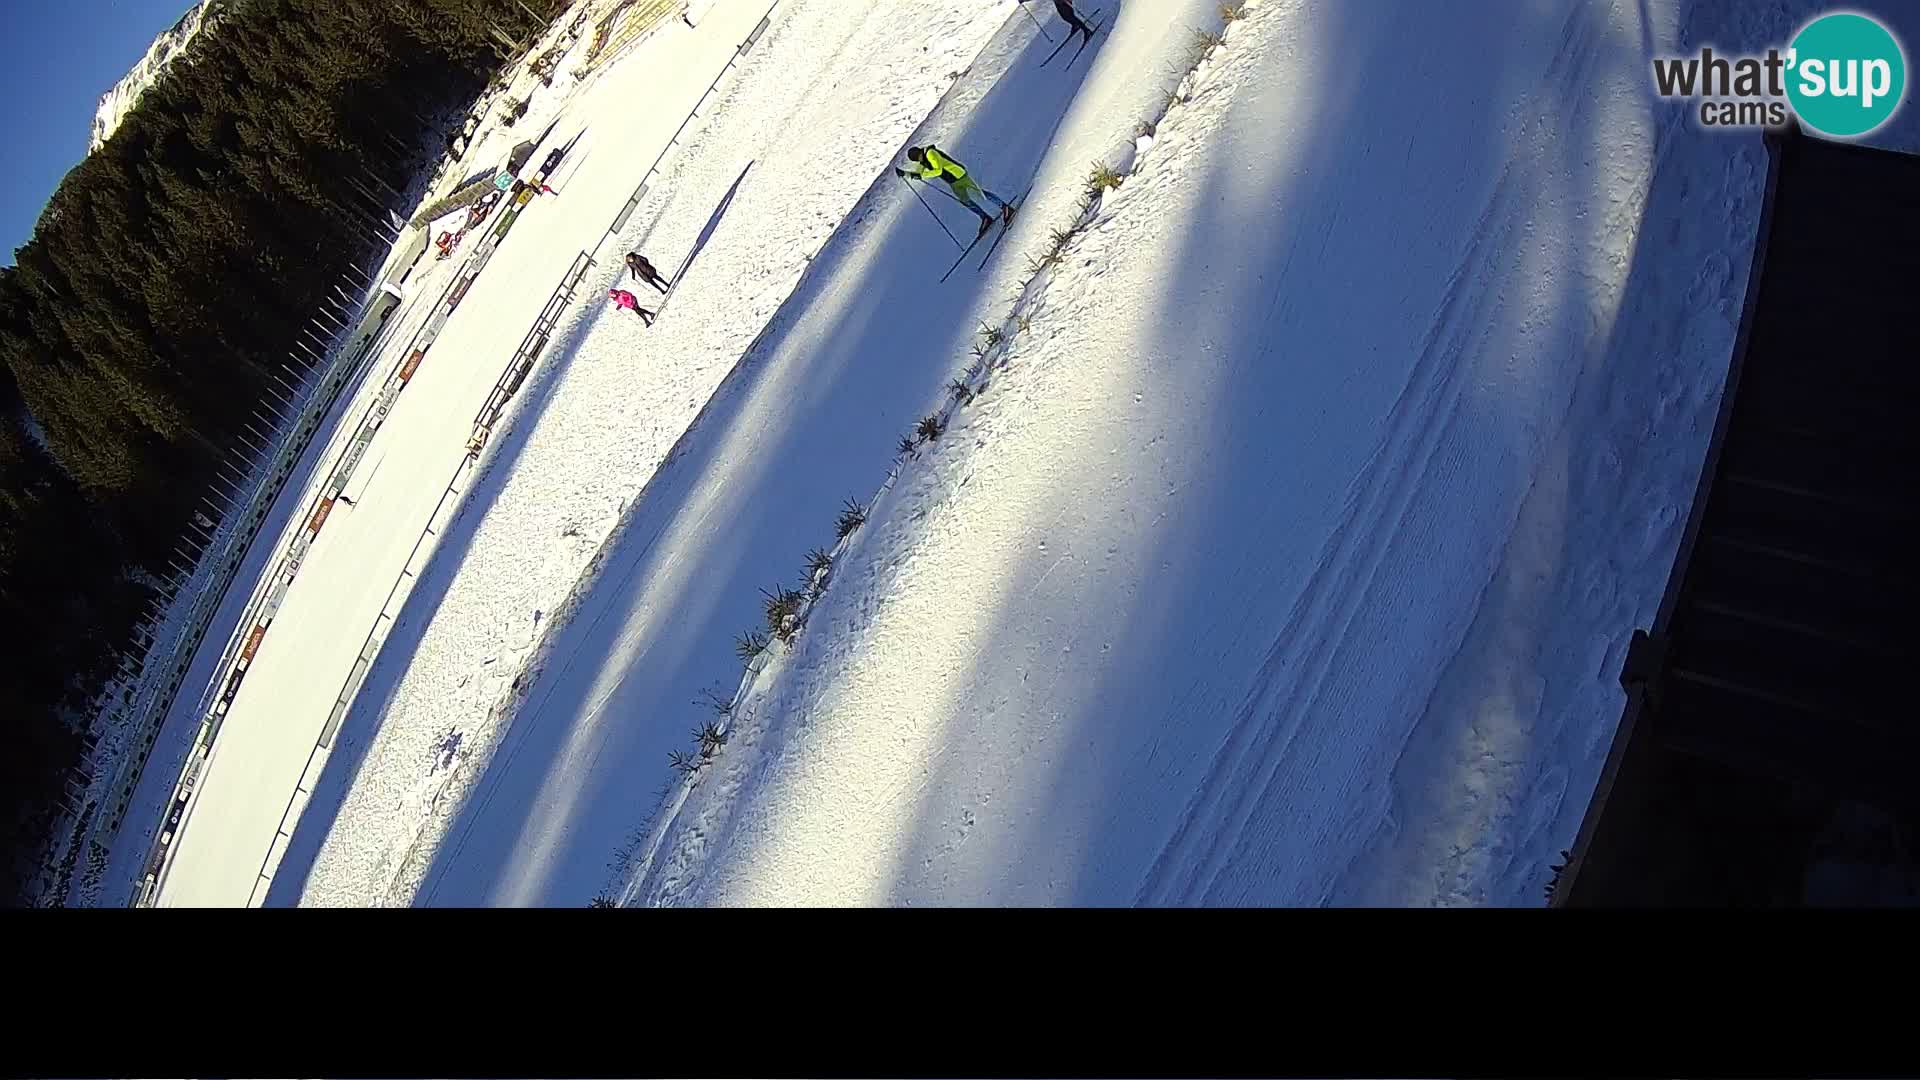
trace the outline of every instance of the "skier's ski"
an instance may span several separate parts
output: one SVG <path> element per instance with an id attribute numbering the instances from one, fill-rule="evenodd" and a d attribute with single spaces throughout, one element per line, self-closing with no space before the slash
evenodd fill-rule
<path id="1" fill-rule="evenodd" d="M 991 260 L 995 251 L 1010 228 L 1012 219 L 1017 215 L 1027 196 L 1031 191 L 1033 186 L 1030 182 L 1030 186 L 1012 201 L 1004 213 L 1001 226 L 995 239 L 985 254 L 976 270 L 983 270 L 985 265 Z"/>
<path id="2" fill-rule="evenodd" d="M 1083 38 L 1081 44 L 1067 64 L 1067 69 L 1070 69 L 1091 41 L 1090 35 Z M 1100 32 L 1102 28 L 1100 24 L 1089 17 L 1088 22 L 1094 33 Z"/>
<path id="3" fill-rule="evenodd" d="M 961 253 L 948 270 L 938 280 L 943 284 L 968 256 L 990 229 L 977 232 L 975 239 Z"/>
<path id="4" fill-rule="evenodd" d="M 1070 31 L 1042 62 L 1040 67 L 1044 68 L 1067 44 L 1073 40 L 1075 33 Z M 1098 12 L 1093 12 L 1085 20 L 1095 33 L 1100 32 L 1101 26 L 1094 19 Z M 1091 40 L 1091 35 L 1082 35 L 1080 50 L 1076 51 L 1075 59 Z"/>

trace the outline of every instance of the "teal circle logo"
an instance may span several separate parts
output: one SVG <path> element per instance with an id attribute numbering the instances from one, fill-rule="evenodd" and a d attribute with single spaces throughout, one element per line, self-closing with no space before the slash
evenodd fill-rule
<path id="1" fill-rule="evenodd" d="M 1806 125 L 1826 135 L 1852 138 L 1872 132 L 1890 118 L 1904 98 L 1906 66 L 1903 50 L 1890 32 L 1873 19 L 1855 13 L 1833 13 L 1808 23 L 1791 42 L 1787 94 L 1797 114 Z"/>

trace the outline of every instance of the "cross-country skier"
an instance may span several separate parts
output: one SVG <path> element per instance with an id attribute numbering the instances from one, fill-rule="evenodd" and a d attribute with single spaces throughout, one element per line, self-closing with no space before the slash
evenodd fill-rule
<path id="1" fill-rule="evenodd" d="M 896 168 L 895 173 L 904 178 L 916 178 L 926 182 L 938 178 L 946 181 L 955 199 L 981 217 L 980 233 L 984 234 L 994 224 L 995 218 L 974 201 L 974 195 L 983 195 L 1001 207 L 1001 219 L 1011 222 L 1014 210 L 1004 199 L 983 187 L 970 176 L 962 164 L 930 144 L 925 147 L 910 147 L 906 153 L 907 158 L 917 166 L 912 170 Z"/>
<path id="2" fill-rule="evenodd" d="M 628 253 L 625 258 L 625 264 L 630 271 L 634 280 L 646 282 L 656 288 L 664 295 L 671 285 L 646 258 L 637 251 Z"/>
<path id="3" fill-rule="evenodd" d="M 656 314 L 641 307 L 635 295 L 625 290 L 616 288 L 609 291 L 609 296 L 618 307 L 633 310 L 649 328 L 652 324 Z"/>

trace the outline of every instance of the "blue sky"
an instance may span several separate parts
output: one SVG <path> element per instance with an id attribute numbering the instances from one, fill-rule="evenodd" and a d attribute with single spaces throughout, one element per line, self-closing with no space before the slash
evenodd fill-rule
<path id="1" fill-rule="evenodd" d="M 173 25 L 192 5 L 194 0 L 0 0 L 0 103 L 0 144 L 7 167 L 0 171 L 0 264 L 13 265 L 15 249 L 25 243 L 41 210 L 64 175 L 86 155 L 97 100 L 131 68 L 159 33 Z"/>

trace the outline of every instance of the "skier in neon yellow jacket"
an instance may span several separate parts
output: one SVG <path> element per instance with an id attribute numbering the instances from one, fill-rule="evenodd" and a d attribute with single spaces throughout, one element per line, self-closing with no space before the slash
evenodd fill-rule
<path id="1" fill-rule="evenodd" d="M 983 195 L 1000 206 L 1002 219 L 1010 221 L 1013 213 L 1012 207 L 998 195 L 986 189 L 970 176 L 962 164 L 930 144 L 925 147 L 910 147 L 906 153 L 908 158 L 915 166 L 911 169 L 895 169 L 896 175 L 929 181 L 939 179 L 946 181 L 955 199 L 982 218 L 980 230 L 983 234 L 994 222 L 995 218 L 975 201 L 975 195 Z"/>

